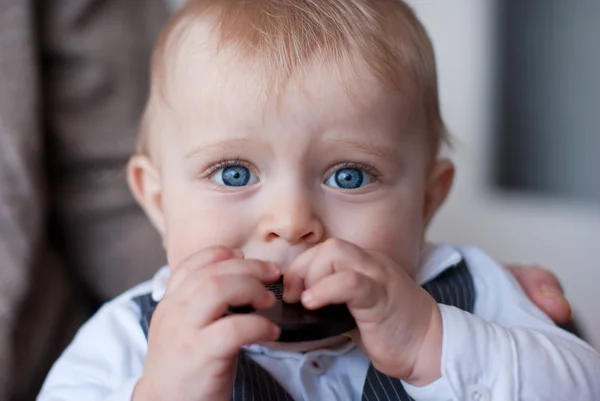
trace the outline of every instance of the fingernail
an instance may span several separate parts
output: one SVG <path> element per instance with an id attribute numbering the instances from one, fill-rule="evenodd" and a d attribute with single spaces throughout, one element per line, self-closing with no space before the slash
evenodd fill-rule
<path id="1" fill-rule="evenodd" d="M 234 249 L 233 252 L 234 255 L 239 258 L 243 258 L 244 257 L 244 253 L 239 249 Z"/>
<path id="2" fill-rule="evenodd" d="M 305 306 L 311 306 L 314 302 L 314 297 L 311 291 L 304 291 L 302 294 L 301 298 L 302 302 Z"/>
<path id="3" fill-rule="evenodd" d="M 273 273 L 280 273 L 280 269 L 278 265 L 277 264 L 273 262 L 269 262 L 268 264 L 269 270 Z"/>
<path id="4" fill-rule="evenodd" d="M 289 291 L 284 285 L 283 289 L 283 293 L 282 300 L 285 302 L 289 303 Z"/>
<path id="5" fill-rule="evenodd" d="M 276 341 L 279 339 L 281 331 L 280 327 L 274 324 L 272 326 L 272 338 Z"/>
<path id="6" fill-rule="evenodd" d="M 541 292 L 543 296 L 556 299 L 563 299 L 564 297 L 560 290 L 555 287 L 545 284 L 540 287 L 540 292 Z"/>

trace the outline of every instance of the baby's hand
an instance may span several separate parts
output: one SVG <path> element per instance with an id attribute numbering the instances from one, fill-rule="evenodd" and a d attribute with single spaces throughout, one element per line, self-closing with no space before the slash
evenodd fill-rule
<path id="1" fill-rule="evenodd" d="M 306 308 L 315 309 L 331 304 L 346 304 L 356 320 L 360 336 L 354 340 L 367 355 L 376 369 L 387 375 L 402 379 L 413 385 L 426 385 L 438 379 L 441 374 L 442 321 L 440 311 L 434 299 L 410 278 L 400 266 L 384 255 L 364 250 L 353 244 L 337 239 L 331 239 L 306 251 L 291 264 L 284 274 L 284 300 L 288 302 L 302 302 Z"/>
<path id="2" fill-rule="evenodd" d="M 276 281 L 280 276 L 280 269 L 273 264 L 255 260 L 244 260 L 240 252 L 219 247 L 204 250 L 189 258 L 173 271 L 163 299 L 156 308 L 149 331 L 148 348 L 144 372 L 136 388 L 133 400 L 170 401 L 230 400 L 237 355 L 243 344 L 276 340 L 279 335 L 279 328 L 265 318 L 254 315 L 234 315 L 223 317 L 230 306 L 250 305 L 257 309 L 269 308 L 276 302 L 273 295 L 263 284 Z"/>

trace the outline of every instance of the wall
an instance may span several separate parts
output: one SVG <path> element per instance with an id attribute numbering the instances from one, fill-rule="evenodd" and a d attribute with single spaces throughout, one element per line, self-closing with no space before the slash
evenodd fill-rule
<path id="1" fill-rule="evenodd" d="M 450 153 L 457 165 L 457 179 L 449 201 L 431 227 L 430 238 L 436 241 L 476 244 L 501 261 L 517 261 L 527 263 L 538 263 L 554 271 L 560 279 L 588 338 L 596 347 L 600 347 L 600 310 L 597 296 L 600 273 L 596 253 L 600 246 L 600 207 L 598 203 L 578 203 L 561 200 L 509 195 L 494 189 L 490 184 L 494 128 L 494 51 L 494 4 L 492 0 L 412 0 L 411 3 L 431 34 L 438 59 L 442 109 L 447 124 L 456 141 L 455 149 Z"/>

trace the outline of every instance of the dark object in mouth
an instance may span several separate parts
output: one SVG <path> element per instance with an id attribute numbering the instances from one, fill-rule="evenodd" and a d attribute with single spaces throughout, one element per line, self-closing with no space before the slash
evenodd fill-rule
<path id="1" fill-rule="evenodd" d="M 346 305 L 329 305 L 316 310 L 309 310 L 303 307 L 301 303 L 289 304 L 282 301 L 283 293 L 283 277 L 276 282 L 266 287 L 275 294 L 277 299 L 275 304 L 272 308 L 263 310 L 256 310 L 251 307 L 244 307 L 230 308 L 229 314 L 244 313 L 253 313 L 266 317 L 281 328 L 280 342 L 296 342 L 315 341 L 337 336 L 345 333 L 356 327 L 356 323 Z"/>

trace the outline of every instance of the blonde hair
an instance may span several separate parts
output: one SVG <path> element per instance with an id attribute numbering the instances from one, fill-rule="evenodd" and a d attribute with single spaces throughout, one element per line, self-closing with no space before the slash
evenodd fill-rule
<path id="1" fill-rule="evenodd" d="M 346 65 L 358 57 L 381 83 L 395 90 L 404 91 L 410 88 L 415 97 L 415 106 L 420 112 L 437 154 L 441 143 L 447 140 L 447 134 L 440 114 L 434 51 L 427 33 L 409 6 L 400 0 L 190 0 L 170 21 L 161 33 L 154 51 L 152 63 L 151 96 L 142 122 L 138 151 L 145 154 L 150 126 L 149 116 L 153 99 L 164 96 L 163 87 L 167 69 L 167 54 L 177 50 L 196 25 L 208 22 L 214 27 L 218 50 L 234 49 L 242 61 L 258 61 L 265 74 L 267 90 L 282 88 L 292 75 L 308 70 L 315 61 L 327 61 L 337 65 Z"/>

